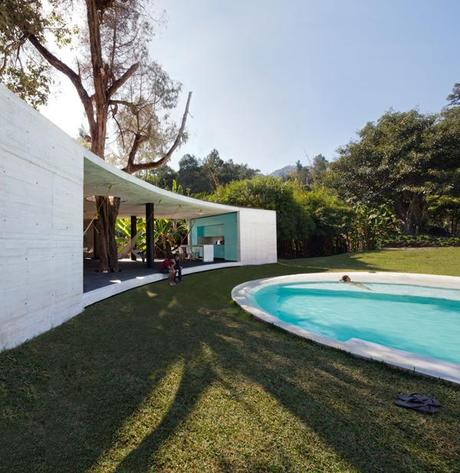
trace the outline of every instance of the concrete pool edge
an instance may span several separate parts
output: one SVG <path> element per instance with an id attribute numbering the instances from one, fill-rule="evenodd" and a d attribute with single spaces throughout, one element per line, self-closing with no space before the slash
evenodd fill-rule
<path id="1" fill-rule="evenodd" d="M 269 285 L 290 282 L 334 282 L 338 280 L 339 272 L 330 272 L 326 273 L 316 273 L 298 274 L 253 280 L 241 284 L 233 288 L 231 295 L 232 299 L 243 309 L 262 321 L 272 324 L 298 336 L 314 341 L 321 344 L 345 351 L 356 356 L 386 363 L 386 364 L 410 371 L 460 384 L 460 365 L 396 349 L 359 339 L 353 338 L 345 342 L 338 341 L 281 321 L 254 304 L 251 298 L 252 293 L 258 289 Z M 420 286 L 428 286 L 436 288 L 460 290 L 460 277 L 450 276 L 443 276 L 409 273 L 379 272 L 350 272 L 358 282 L 378 283 L 405 284 Z"/>

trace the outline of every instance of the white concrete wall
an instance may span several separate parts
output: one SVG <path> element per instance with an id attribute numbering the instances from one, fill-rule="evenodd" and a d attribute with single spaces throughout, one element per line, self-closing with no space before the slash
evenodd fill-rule
<path id="1" fill-rule="evenodd" d="M 83 194 L 84 156 L 91 157 L 89 152 L 0 84 L 0 350 L 13 347 L 60 324 L 81 312 L 83 308 Z M 241 264 L 260 264 L 277 262 L 276 230 L 276 213 L 272 211 L 233 208 L 226 205 L 225 209 L 238 212 L 239 252 Z M 127 180 L 151 191 L 153 196 L 163 192 L 128 175 Z M 121 171 L 114 171 L 124 177 Z"/>
<path id="2" fill-rule="evenodd" d="M 240 209 L 238 213 L 239 234 L 240 238 L 239 245 L 240 262 L 243 264 L 260 264 L 273 263 L 277 261 L 277 240 L 276 217 L 276 211 L 253 209 Z"/>
<path id="3" fill-rule="evenodd" d="M 67 135 L 1 85 L 0 87 L 0 349 L 10 348 L 59 324 L 82 311 L 83 270 L 82 265 L 83 159 L 82 148 Z"/>

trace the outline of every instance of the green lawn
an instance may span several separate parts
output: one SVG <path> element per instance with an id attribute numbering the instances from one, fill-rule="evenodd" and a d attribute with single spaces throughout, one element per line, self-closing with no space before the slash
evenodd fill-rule
<path id="1" fill-rule="evenodd" d="M 386 251 L 356 255 L 288 261 L 260 267 L 234 268 L 186 277 L 183 283 L 171 289 L 165 281 L 133 290 L 88 308 L 82 315 L 16 349 L 0 354 L 0 472 L 179 472 L 236 471 L 411 472 L 460 471 L 460 388 L 443 382 L 416 376 L 300 339 L 252 318 L 230 301 L 230 290 L 237 284 L 254 278 L 299 272 L 327 270 L 395 270 L 460 275 L 460 248 Z M 398 392 L 428 392 L 440 399 L 444 407 L 438 415 L 430 417 L 395 407 L 391 402 Z"/>

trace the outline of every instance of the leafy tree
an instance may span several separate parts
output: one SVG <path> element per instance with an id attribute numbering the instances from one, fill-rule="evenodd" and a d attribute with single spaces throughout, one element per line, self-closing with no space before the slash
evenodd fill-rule
<path id="1" fill-rule="evenodd" d="M 449 195 L 436 195 L 428 197 L 428 208 L 431 218 L 432 225 L 430 233 L 433 234 L 441 234 L 441 236 L 454 235 L 459 234 L 460 228 L 460 197 L 457 197 Z M 446 228 L 448 230 L 441 231 Z"/>
<path id="2" fill-rule="evenodd" d="M 447 99 L 450 103 L 450 106 L 456 106 L 460 105 L 460 83 L 455 83 L 455 84 L 451 93 L 451 94 L 448 95 Z"/>
<path id="3" fill-rule="evenodd" d="M 313 234 L 311 236 L 309 243 L 311 255 L 315 255 L 334 254 L 347 251 L 347 236 L 351 230 L 354 214 L 353 209 L 349 205 L 342 201 L 327 189 L 323 188 L 315 188 L 313 191 L 305 192 L 301 197 L 302 202 L 313 221 L 315 225 Z"/>
<path id="4" fill-rule="evenodd" d="M 221 184 L 226 184 L 235 180 L 251 179 L 259 174 L 259 170 L 250 168 L 247 164 L 242 164 L 236 163 L 231 159 L 224 162 L 220 175 Z"/>
<path id="5" fill-rule="evenodd" d="M 348 249 L 352 251 L 373 250 L 379 248 L 398 233 L 399 223 L 395 215 L 389 207 L 385 205 L 381 205 L 376 207 L 371 207 L 361 203 L 356 203 L 353 207 L 353 214 L 350 229 L 347 235 L 348 243 Z"/>
<path id="6" fill-rule="evenodd" d="M 390 205 L 401 222 L 406 233 L 418 233 L 423 226 L 426 219 L 427 204 L 426 196 L 444 184 L 452 172 L 458 165 L 458 150 L 460 146 L 460 135 L 457 122 L 457 116 L 448 118 L 435 115 L 423 115 L 413 110 L 408 112 L 387 112 L 375 123 L 368 123 L 359 133 L 359 140 L 339 149 L 339 159 L 330 165 L 332 178 L 328 182 L 338 189 L 342 197 L 351 199 L 374 208 L 380 205 Z"/>
<path id="7" fill-rule="evenodd" d="M 175 181 L 177 181 L 177 172 L 168 165 L 164 165 L 160 167 L 150 170 L 145 171 L 141 171 L 138 175 L 140 178 L 158 187 L 165 189 L 172 189 Z"/>
<path id="8" fill-rule="evenodd" d="M 149 58 L 147 45 L 152 35 L 152 25 L 144 12 L 149 0 L 24 0 L 4 0 L 0 5 L 0 79 L 35 106 L 45 103 L 51 86 L 51 70 L 59 71 L 71 81 L 79 97 L 87 118 L 90 149 L 103 160 L 111 153 L 107 150 L 107 138 L 113 128 L 116 133 L 118 148 L 114 154 L 124 161 L 124 171 L 131 172 L 153 168 L 165 163 L 186 137 L 185 126 L 191 98 L 189 94 L 181 124 L 177 128 L 168 120 L 161 126 L 164 113 L 176 106 L 178 87 L 156 63 Z M 118 271 L 118 265 L 115 235 L 115 223 L 120 203 L 118 197 L 96 196 L 98 215 L 97 221 L 101 244 L 100 252 L 101 270 Z M 58 57 L 57 51 L 70 46 L 78 56 L 74 63 L 66 63 Z M 78 16 L 76 24 L 71 23 L 72 15 Z"/>
<path id="9" fill-rule="evenodd" d="M 236 180 L 248 179 L 254 177 L 258 172 L 259 170 L 251 169 L 245 164 L 238 164 L 233 162 L 233 160 L 224 161 L 220 156 L 217 150 L 213 149 L 202 162 L 202 168 L 210 183 L 212 190 L 215 191 L 220 186 Z"/>
<path id="10" fill-rule="evenodd" d="M 329 163 L 323 155 L 319 154 L 314 157 L 313 160 L 312 165 L 302 165 L 300 160 L 297 161 L 293 170 L 286 175 L 282 180 L 293 180 L 299 185 L 306 189 L 308 189 L 315 185 L 322 185 L 324 176 L 328 169 Z"/>
<path id="11" fill-rule="evenodd" d="M 207 177 L 209 183 L 212 190 L 216 190 L 219 186 L 223 184 L 221 177 L 222 170 L 224 166 L 224 161 L 220 157 L 219 152 L 214 148 L 203 161 L 201 165 L 202 166 L 202 170 Z"/>
<path id="12" fill-rule="evenodd" d="M 298 160 L 295 165 L 295 169 L 288 174 L 284 180 L 292 180 L 296 182 L 300 186 L 305 188 L 311 184 L 311 174 L 309 166 L 303 166 L 300 160 Z"/>
<path id="13" fill-rule="evenodd" d="M 212 191 L 212 186 L 207 176 L 203 170 L 199 159 L 192 155 L 186 153 L 179 162 L 179 169 L 177 175 L 177 181 L 182 186 L 190 193 L 208 193 Z"/>
<path id="14" fill-rule="evenodd" d="M 251 178 L 258 174 L 258 170 L 249 168 L 246 164 L 240 164 L 233 162 L 233 160 L 224 161 L 220 156 L 218 150 L 214 149 L 202 160 L 190 155 L 186 155 L 179 161 L 179 170 L 177 174 L 177 181 L 181 185 L 190 193 L 195 194 L 201 194 L 205 195 L 214 191 L 219 187 L 235 180 L 239 180 Z"/>
<path id="15" fill-rule="evenodd" d="M 321 184 L 329 166 L 329 162 L 322 154 L 318 154 L 313 158 L 313 162 L 310 171 L 312 183 L 317 185 Z"/>
<path id="16" fill-rule="evenodd" d="M 278 178 L 270 176 L 261 176 L 248 180 L 234 181 L 223 187 L 219 187 L 215 193 L 209 199 L 224 204 L 273 210 L 277 210 L 277 223 L 278 245 L 280 254 L 286 256 L 292 256 L 303 254 L 305 243 L 314 230 L 314 222 L 300 200 L 301 191 L 293 182 L 283 182 Z"/>

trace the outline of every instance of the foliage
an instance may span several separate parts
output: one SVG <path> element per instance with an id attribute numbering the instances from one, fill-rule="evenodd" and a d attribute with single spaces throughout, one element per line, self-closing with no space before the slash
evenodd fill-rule
<path id="1" fill-rule="evenodd" d="M 254 177 L 258 172 L 258 170 L 252 169 L 245 164 L 241 164 L 235 163 L 232 159 L 224 160 L 220 157 L 218 151 L 214 149 L 203 159 L 187 154 L 183 156 L 179 163 L 179 170 L 176 171 L 168 166 L 163 166 L 159 168 L 140 173 L 138 176 L 145 180 L 165 189 L 171 189 L 175 181 L 184 194 L 205 195 L 212 192 L 220 186 L 236 180 L 240 180 Z"/>
<path id="2" fill-rule="evenodd" d="M 301 197 L 302 202 L 315 224 L 314 231 L 311 236 L 308 245 L 309 256 L 328 255 L 348 251 L 346 234 L 350 231 L 354 215 L 352 208 L 332 194 L 330 190 L 318 187 L 309 192 L 304 192 Z"/>
<path id="3" fill-rule="evenodd" d="M 455 106 L 460 105 L 460 83 L 455 83 L 455 84 L 451 93 L 451 94 L 448 95 L 447 100 L 449 101 L 450 105 L 451 106 Z"/>
<path id="4" fill-rule="evenodd" d="M 292 180 L 296 182 L 300 186 L 305 188 L 311 184 L 311 177 L 310 168 L 307 166 L 303 166 L 300 160 L 298 160 L 295 165 L 295 168 L 285 176 L 283 180 Z"/>
<path id="5" fill-rule="evenodd" d="M 311 236 L 314 228 L 313 220 L 302 203 L 300 190 L 293 182 L 283 182 L 276 177 L 260 176 L 250 180 L 235 181 L 218 189 L 209 199 L 225 204 L 247 207 L 276 210 L 277 214 L 277 230 L 279 251 L 281 255 L 290 256 L 303 253 L 306 240 Z"/>
<path id="6" fill-rule="evenodd" d="M 349 230 L 353 216 L 353 211 L 351 207 L 342 201 L 325 188 L 316 188 L 309 192 L 305 192 L 302 196 L 303 202 L 308 212 L 314 220 L 315 226 L 315 234 L 323 236 L 338 236 L 344 234 Z"/>
<path id="7" fill-rule="evenodd" d="M 188 193 L 195 194 L 205 194 L 213 192 L 220 186 L 224 185 L 236 180 L 241 180 L 251 178 L 257 175 L 258 170 L 249 168 L 247 164 L 239 164 L 230 159 L 226 161 L 221 158 L 217 150 L 213 149 L 205 158 L 201 160 L 192 155 L 187 154 L 183 156 L 179 163 L 179 169 L 176 176 L 177 181 Z"/>
<path id="8" fill-rule="evenodd" d="M 59 71 L 73 84 L 86 115 L 88 131 L 85 135 L 91 150 L 102 159 L 110 158 L 119 161 L 126 172 L 131 173 L 157 167 L 167 162 L 187 137 L 185 129 L 191 97 L 189 93 L 180 125 L 176 126 L 168 115 L 176 106 L 180 86 L 171 80 L 168 75 L 149 55 L 149 46 L 153 33 L 153 22 L 145 10 L 151 0 L 18 0 L 4 0 L 0 5 L 0 78 L 11 88 L 36 106 L 45 103 L 50 89 L 50 70 Z M 118 263 L 114 228 L 121 200 L 117 197 L 103 195 L 95 197 L 98 214 L 97 224 L 100 237 L 100 269 L 104 271 L 118 271 Z M 66 54 L 75 59 L 66 63 L 60 57 Z M 72 20 L 79 26 L 74 28 Z"/>
<path id="9" fill-rule="evenodd" d="M 389 238 L 399 233 L 399 223 L 395 215 L 385 204 L 375 208 L 372 208 L 361 203 L 356 203 L 353 208 L 353 218 L 350 230 L 347 236 L 348 242 L 348 249 L 352 251 L 373 250 L 379 248 L 384 245 Z"/>
<path id="10" fill-rule="evenodd" d="M 180 244 L 185 244 L 187 240 L 188 230 L 187 223 L 183 220 L 175 220 L 160 218 L 155 220 L 154 231 L 155 253 L 158 257 L 165 257 L 178 247 Z"/>
<path id="11" fill-rule="evenodd" d="M 383 205 L 389 206 L 401 222 L 404 233 L 415 234 L 421 231 L 427 220 L 427 196 L 434 193 L 444 192 L 460 163 L 460 132 L 458 111 L 451 110 L 439 115 L 423 115 L 414 110 L 408 112 L 387 112 L 375 123 L 368 123 L 359 133 L 359 140 L 339 149 L 339 159 L 331 165 L 330 185 L 337 189 L 342 197 L 373 207 Z"/>
<path id="12" fill-rule="evenodd" d="M 310 189 L 315 186 L 321 186 L 330 163 L 328 161 L 322 154 L 319 154 L 314 157 L 311 165 L 302 165 L 300 160 L 297 161 L 294 169 L 285 176 L 281 176 L 285 180 L 293 180 L 306 189 Z"/>
<path id="13" fill-rule="evenodd" d="M 386 239 L 382 239 L 381 244 L 382 247 L 404 248 L 405 247 L 409 248 L 412 247 L 416 248 L 419 247 L 456 247 L 460 246 L 460 237 L 437 237 L 430 235 L 420 235 L 416 236 L 410 235 L 399 235 L 395 236 L 391 236 Z"/>
<path id="14" fill-rule="evenodd" d="M 43 0 L 2 0 L 0 7 L 0 80 L 15 93 L 27 101 L 36 108 L 46 103 L 52 83 L 51 67 L 44 57 L 40 55 L 28 40 L 28 35 L 33 35 L 40 41 L 44 41 L 46 36 L 51 37 L 57 46 L 62 47 L 69 44 L 72 36 L 78 33 L 78 29 L 69 20 L 66 9 L 70 3 L 69 1 L 47 0 L 49 13 L 47 14 Z M 59 8 L 59 3 L 65 4 L 63 9 Z"/>
<path id="15" fill-rule="evenodd" d="M 188 228 L 185 220 L 174 220 L 162 218 L 156 218 L 154 221 L 154 251 L 155 257 L 162 258 L 168 255 L 180 245 L 186 243 L 188 232 Z M 131 241 L 130 224 L 130 219 L 122 218 L 118 218 L 116 225 L 116 240 L 119 249 L 125 248 Z M 141 252 L 145 252 L 146 248 L 146 224 L 145 219 L 137 218 L 137 227 L 138 237 L 136 240 L 136 247 Z"/>
<path id="16" fill-rule="evenodd" d="M 167 165 L 164 165 L 155 169 L 144 171 L 139 172 L 136 176 L 158 187 L 169 190 L 173 187 L 173 183 L 177 181 L 177 173 L 174 169 Z"/>
<path id="17" fill-rule="evenodd" d="M 314 185 L 321 185 L 328 170 L 330 163 L 322 154 L 318 154 L 313 158 L 313 162 L 310 168 L 311 180 Z"/>
<path id="18" fill-rule="evenodd" d="M 358 251 L 379 248 L 385 239 L 398 232 L 398 220 L 390 209 L 385 204 L 374 208 L 359 203 L 352 206 L 341 200 L 326 188 L 317 187 L 308 192 L 294 181 L 284 181 L 275 177 L 257 177 L 251 180 L 236 181 L 217 190 L 210 198 L 217 202 L 232 205 L 276 210 L 277 214 L 278 247 L 279 255 L 286 257 L 326 255 L 349 251 Z"/>
<path id="19" fill-rule="evenodd" d="M 177 173 L 177 181 L 187 190 L 192 193 L 206 193 L 211 192 L 212 186 L 207 175 L 203 171 L 200 160 L 194 156 L 186 153 L 179 162 L 179 170 Z"/>
<path id="20" fill-rule="evenodd" d="M 115 123 L 115 139 L 118 145 L 113 152 L 114 159 L 124 165 L 124 170 L 131 173 L 146 169 L 156 168 L 161 166 L 169 160 L 171 153 L 169 149 L 178 136 L 177 147 L 188 138 L 186 133 L 177 126 L 170 116 L 171 112 L 177 107 L 181 84 L 172 80 L 164 69 L 154 61 L 140 66 L 129 82 L 122 90 L 119 97 L 111 102 L 111 113 Z"/>

